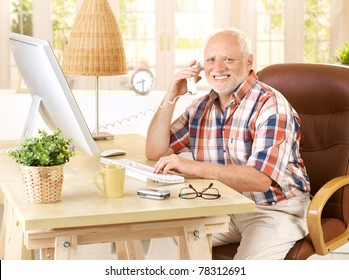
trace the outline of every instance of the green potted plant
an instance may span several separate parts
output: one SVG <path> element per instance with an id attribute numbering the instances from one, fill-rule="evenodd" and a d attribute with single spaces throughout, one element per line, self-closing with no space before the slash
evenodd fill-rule
<path id="1" fill-rule="evenodd" d="M 344 65 L 349 65 L 349 41 L 347 41 L 343 44 L 345 45 L 341 48 L 338 48 L 336 54 L 334 58 L 336 62 L 338 62 Z"/>
<path id="2" fill-rule="evenodd" d="M 20 164 L 23 182 L 27 195 L 28 201 L 36 203 L 52 203 L 60 200 L 61 191 L 64 177 L 64 164 L 69 161 L 74 154 L 74 150 L 71 149 L 72 139 L 65 139 L 61 134 L 61 130 L 57 129 L 51 134 L 43 130 L 39 129 L 37 135 L 34 137 L 24 139 L 19 148 L 10 152 L 9 156 L 14 159 Z"/>

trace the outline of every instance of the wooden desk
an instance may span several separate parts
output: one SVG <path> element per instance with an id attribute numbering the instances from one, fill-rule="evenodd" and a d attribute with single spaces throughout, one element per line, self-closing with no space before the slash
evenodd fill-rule
<path id="1" fill-rule="evenodd" d="M 250 200 L 219 182 L 215 181 L 214 186 L 218 188 L 222 197 L 216 200 L 205 200 L 201 198 L 191 200 L 179 199 L 178 194 L 182 187 L 187 186 L 189 182 L 199 189 L 207 187 L 212 180 L 194 179 L 187 179 L 184 184 L 168 185 L 160 186 L 171 191 L 171 197 L 166 200 L 151 200 L 138 197 L 136 193 L 138 188 L 146 186 L 158 186 L 153 182 L 143 182 L 126 176 L 125 183 L 125 195 L 121 198 L 105 198 L 99 190 L 94 186 L 93 177 L 100 167 L 99 157 L 92 158 L 82 154 L 75 155 L 68 165 L 77 171 L 73 174 L 66 174 L 64 180 L 61 201 L 53 204 L 34 204 L 26 201 L 26 197 L 22 185 L 20 172 L 14 161 L 2 152 L 0 156 L 0 185 L 4 194 L 5 206 L 1 242 L 2 259 L 22 259 L 31 258 L 30 249 L 40 249 L 42 259 L 73 259 L 77 245 L 108 242 L 116 242 L 118 259 L 143 259 L 144 255 L 140 241 L 159 237 L 178 236 L 180 243 L 180 255 L 182 259 L 211 259 L 211 234 L 218 232 L 228 232 L 228 214 L 254 211 L 254 203 Z M 144 138 L 137 135 L 117 135 L 114 141 L 98 141 L 99 149 L 119 148 L 127 151 L 126 158 L 145 163 L 154 164 L 154 162 L 147 162 L 144 156 Z M 0 148 L 13 146 L 17 143 L 2 141 Z"/>

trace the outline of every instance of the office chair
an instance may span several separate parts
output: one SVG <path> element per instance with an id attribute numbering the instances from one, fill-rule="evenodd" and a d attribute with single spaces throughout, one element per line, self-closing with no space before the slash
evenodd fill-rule
<path id="1" fill-rule="evenodd" d="M 275 88 L 283 94 L 301 116 L 301 134 L 300 151 L 310 178 L 312 200 L 307 212 L 307 222 L 309 233 L 306 237 L 296 242 L 294 246 L 288 253 L 285 259 L 290 260 L 304 260 L 315 254 L 320 255 L 326 255 L 349 241 L 349 115 L 349 67 L 336 65 L 299 63 L 301 64 L 277 64 L 266 67 L 258 73 L 259 80 Z M 229 244 L 221 246 L 213 247 L 212 259 L 233 259 L 239 244 Z"/>

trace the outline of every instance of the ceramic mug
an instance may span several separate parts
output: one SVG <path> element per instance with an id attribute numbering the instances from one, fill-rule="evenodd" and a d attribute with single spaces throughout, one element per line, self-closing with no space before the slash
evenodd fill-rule
<path id="1" fill-rule="evenodd" d="M 116 197 L 122 197 L 124 193 L 125 168 L 124 166 L 111 164 L 109 165 L 101 165 L 101 172 L 96 173 L 94 179 L 96 187 L 107 197 L 115 198 Z"/>

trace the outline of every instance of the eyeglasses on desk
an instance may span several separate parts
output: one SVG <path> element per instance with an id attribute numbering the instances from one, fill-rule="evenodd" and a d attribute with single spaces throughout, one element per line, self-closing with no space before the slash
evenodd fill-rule
<path id="1" fill-rule="evenodd" d="M 206 188 L 205 188 L 200 192 L 195 189 L 190 183 L 189 186 L 190 187 L 185 187 L 180 190 L 179 197 L 185 199 L 193 199 L 197 197 L 202 197 L 200 198 L 211 200 L 220 198 L 221 196 L 218 189 L 217 188 L 213 188 L 213 183 L 212 183 Z"/>

